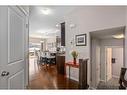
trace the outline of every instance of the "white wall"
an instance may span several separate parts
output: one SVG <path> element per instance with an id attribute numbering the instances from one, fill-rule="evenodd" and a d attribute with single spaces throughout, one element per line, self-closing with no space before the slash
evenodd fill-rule
<path id="1" fill-rule="evenodd" d="M 72 58 L 69 52 L 70 52 L 71 48 L 72 50 L 70 42 L 73 37 L 77 34 L 87 33 L 87 46 L 74 47 L 79 53 L 80 54 L 79 56 L 80 58 L 84 57 L 86 58 L 90 58 L 90 41 L 89 32 L 99 30 L 106 29 L 114 27 L 125 26 L 125 7 L 111 7 L 107 6 L 93 7 L 88 6 L 90 7 L 80 7 L 73 11 L 67 15 L 65 16 L 66 28 L 66 62 L 70 60 L 72 60 Z M 72 29 L 68 26 L 73 23 L 74 24 L 76 24 L 76 27 Z M 88 76 L 88 81 L 90 84 L 90 70 L 89 68 L 88 72 L 89 78 Z M 88 69 L 90 66 L 91 65 L 88 65 Z"/>

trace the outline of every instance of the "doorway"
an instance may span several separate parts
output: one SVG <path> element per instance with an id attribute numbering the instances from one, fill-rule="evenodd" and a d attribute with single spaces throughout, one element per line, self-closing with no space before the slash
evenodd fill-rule
<path id="1" fill-rule="evenodd" d="M 106 47 L 106 82 L 108 82 L 112 80 L 112 81 L 115 80 L 119 80 L 119 78 L 121 67 L 122 67 L 124 66 L 123 62 L 124 58 L 123 57 L 123 47 Z"/>
<path id="2" fill-rule="evenodd" d="M 91 39 L 91 85 L 92 87 L 97 89 L 110 88 L 115 88 L 116 90 L 116 86 L 118 89 L 118 79 L 120 75 L 120 71 L 121 67 L 124 67 L 124 35 L 125 27 L 123 26 L 124 27 L 119 27 L 108 29 L 101 30 L 97 31 L 90 32 Z M 120 37 L 115 37 L 118 36 Z M 116 80 L 111 80 L 114 79 Z"/>
<path id="3" fill-rule="evenodd" d="M 29 22 L 30 26 L 29 31 L 30 29 L 29 36 L 29 47 L 31 51 L 30 50 L 29 65 L 29 87 L 27 88 L 34 89 L 59 89 L 63 88 L 66 89 L 70 89 L 72 88 L 77 89 L 78 87 L 78 82 L 76 81 L 72 81 L 67 78 L 64 73 L 65 71 L 64 67 L 65 61 L 65 51 L 66 53 L 65 44 L 65 24 L 63 16 L 71 7 L 64 7 L 40 6 L 31 6 L 30 9 L 30 17 Z M 44 14 L 43 12 L 38 14 L 39 11 L 41 10 L 45 11 L 45 9 L 51 11 L 51 14 Z M 62 12 L 59 10 L 63 10 Z M 53 15 L 52 13 L 53 11 Z M 59 61 L 60 59 L 60 63 Z"/>

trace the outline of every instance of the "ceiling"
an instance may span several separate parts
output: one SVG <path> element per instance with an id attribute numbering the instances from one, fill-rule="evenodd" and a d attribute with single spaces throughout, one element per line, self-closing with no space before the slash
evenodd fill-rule
<path id="1" fill-rule="evenodd" d="M 126 27 L 119 27 L 115 28 L 107 29 L 96 31 L 91 32 L 91 36 L 94 38 L 103 39 L 112 39 L 113 38 L 113 34 L 114 35 L 124 34 L 125 28 Z"/>
<path id="2" fill-rule="evenodd" d="M 65 15 L 72 11 L 72 10 L 77 7 L 69 6 L 31 6 L 30 9 L 30 37 L 35 37 L 39 38 L 41 37 L 45 38 L 50 37 L 55 37 L 56 35 L 60 35 L 60 26 L 55 27 L 57 26 L 56 25 L 62 22 L 64 22 L 64 20 L 63 20 Z M 43 10 L 46 9 L 50 10 L 50 14 L 46 15 L 42 13 L 42 9 Z"/>

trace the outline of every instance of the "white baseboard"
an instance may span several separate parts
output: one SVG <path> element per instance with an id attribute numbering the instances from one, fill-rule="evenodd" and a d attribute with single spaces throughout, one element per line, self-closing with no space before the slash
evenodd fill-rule
<path id="1" fill-rule="evenodd" d="M 87 88 L 90 90 L 96 90 L 96 88 L 92 87 Z"/>
<path id="2" fill-rule="evenodd" d="M 111 76 L 114 78 L 119 78 L 119 76 L 113 75 Z"/>
<path id="3" fill-rule="evenodd" d="M 100 82 L 105 82 L 105 80 L 100 80 Z"/>

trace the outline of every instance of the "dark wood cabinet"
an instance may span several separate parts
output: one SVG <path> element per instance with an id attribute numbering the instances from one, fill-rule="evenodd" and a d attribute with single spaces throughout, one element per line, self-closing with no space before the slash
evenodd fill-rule
<path id="1" fill-rule="evenodd" d="M 89 85 L 88 87 L 87 78 L 87 69 L 88 59 L 82 60 L 84 59 L 79 59 L 79 88 L 84 89 L 88 89 Z"/>
<path id="2" fill-rule="evenodd" d="M 64 22 L 62 23 L 61 24 L 61 46 L 65 46 L 65 22 Z"/>
<path id="3" fill-rule="evenodd" d="M 65 73 L 65 67 L 64 69 L 65 63 L 65 56 L 61 55 L 56 55 L 56 61 L 57 69 L 57 73 L 60 74 L 64 75 Z"/>

